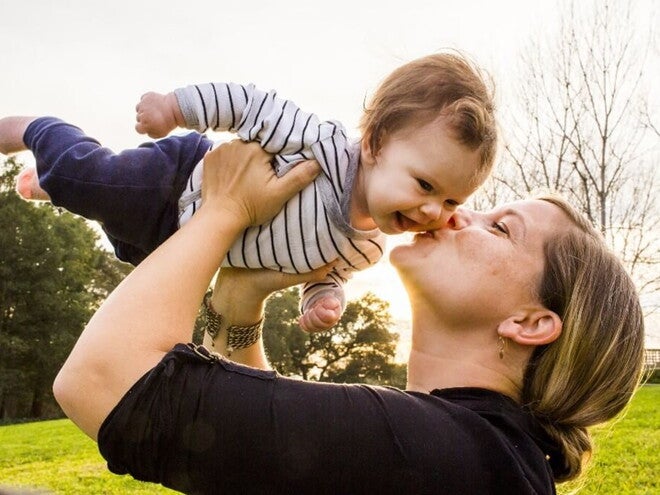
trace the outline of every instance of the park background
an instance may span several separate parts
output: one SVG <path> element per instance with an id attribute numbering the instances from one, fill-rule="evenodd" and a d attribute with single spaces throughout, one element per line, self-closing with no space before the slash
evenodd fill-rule
<path id="1" fill-rule="evenodd" d="M 299 0 L 232 2 L 200 0 L 196 2 L 62 0 L 57 2 L 29 0 L 4 3 L 0 8 L 0 115 L 55 115 L 76 124 L 116 152 L 149 139 L 134 132 L 134 108 L 141 94 L 150 90 L 165 92 L 190 83 L 217 81 L 252 82 L 265 89 L 277 89 L 280 95 L 325 118 L 341 120 L 354 137 L 363 104 L 390 70 L 411 59 L 445 48 L 461 49 L 489 71 L 496 84 L 499 110 L 504 136 L 497 178 L 475 202 L 478 207 L 525 192 L 505 185 L 527 179 L 534 185 L 544 181 L 528 169 L 517 176 L 519 163 L 537 170 L 574 149 L 556 149 L 558 110 L 585 111 L 552 84 L 570 82 L 572 88 L 580 86 L 580 71 L 560 74 L 584 47 L 603 47 L 609 70 L 607 82 L 617 90 L 610 107 L 618 127 L 608 135 L 615 152 L 600 170 L 613 177 L 621 187 L 616 192 L 624 210 L 610 217 L 626 221 L 607 233 L 619 239 L 638 236 L 625 246 L 627 258 L 638 254 L 641 261 L 635 267 L 647 317 L 647 348 L 660 348 L 660 319 L 658 315 L 658 248 L 660 213 L 657 207 L 660 105 L 657 81 L 660 74 L 660 43 L 657 30 L 659 5 L 651 0 L 524 1 L 444 0 L 310 2 Z M 389 302 L 395 331 L 400 333 L 398 359 L 404 359 L 408 348 L 410 316 L 405 295 L 392 267 L 386 261 L 358 275 L 348 284 L 349 298 L 360 298 L 368 291 Z M 546 162 L 535 153 L 533 135 L 535 130 L 548 133 L 536 143 L 549 158 Z M 6 355 L 0 357 L 0 370 L 9 366 Z M 20 154 L 18 160 L 31 164 L 30 154 Z M 583 88 L 571 95 L 589 99 Z M 406 235 L 393 239 L 390 245 L 405 241 Z M 637 252 L 629 244 L 641 240 Z M 593 126 L 578 137 L 584 139 Z M 546 89 L 534 94 L 533 87 Z"/>
<path id="2" fill-rule="evenodd" d="M 613 17 L 636 36 L 626 57 L 640 60 L 644 75 L 635 93 L 646 100 L 657 127 L 659 111 L 657 80 L 660 73 L 658 34 L 651 29 L 657 24 L 659 4 L 650 0 L 577 1 L 577 13 L 571 14 L 569 1 L 479 0 L 350 1 L 312 2 L 302 0 L 231 2 L 201 0 L 193 3 L 146 0 L 142 2 L 65 0 L 56 2 L 30 0 L 4 3 L 0 20 L 0 48 L 3 75 L 0 79 L 0 115 L 55 115 L 76 124 L 116 152 L 149 139 L 134 132 L 135 104 L 147 90 L 165 92 L 190 83 L 217 81 L 253 82 L 264 89 L 277 89 L 280 95 L 325 118 L 341 120 L 355 137 L 362 105 L 385 75 L 406 61 L 447 47 L 463 50 L 491 73 L 496 84 L 498 105 L 506 138 L 518 114 L 521 80 L 525 76 L 525 52 L 535 45 L 552 47 L 560 35 L 562 17 L 594 15 L 592 10 L 614 9 Z M 385 262 L 356 276 L 349 286 L 349 296 L 356 297 L 369 290 L 388 301 L 404 341 L 410 309 L 393 269 Z M 648 325 L 649 347 L 660 347 L 657 318 Z M 657 129 L 653 145 L 644 144 L 649 150 L 646 159 L 658 158 Z M 550 72 L 556 52 L 541 62 Z M 622 18 L 628 5 L 632 8 L 629 19 Z M 658 302 L 649 298 L 645 303 L 649 308 Z M 586 29 L 577 19 L 578 29 Z"/>

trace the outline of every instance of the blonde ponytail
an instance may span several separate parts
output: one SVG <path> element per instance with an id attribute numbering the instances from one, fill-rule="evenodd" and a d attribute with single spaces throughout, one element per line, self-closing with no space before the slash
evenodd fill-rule
<path id="1" fill-rule="evenodd" d="M 535 351 L 526 369 L 523 381 L 523 401 L 563 450 L 563 460 L 550 459 L 557 482 L 578 477 L 593 449 L 587 428 L 613 418 L 627 405 L 639 384 L 642 369 L 644 348 L 644 322 L 638 296 L 633 283 L 621 263 L 609 250 L 598 233 L 562 199 L 550 195 L 539 198 L 559 206 L 569 217 L 577 228 L 571 229 L 559 239 L 552 239 L 545 247 L 545 268 L 540 287 L 540 297 L 543 303 L 561 317 L 563 324 L 562 333 L 556 341 Z"/>

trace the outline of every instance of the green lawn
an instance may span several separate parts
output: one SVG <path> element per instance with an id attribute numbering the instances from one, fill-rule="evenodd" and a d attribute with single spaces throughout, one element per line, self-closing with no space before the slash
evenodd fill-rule
<path id="1" fill-rule="evenodd" d="M 126 476 L 121 477 L 109 473 L 93 442 L 84 436 L 68 419 L 0 427 L 0 486 L 29 487 L 47 489 L 57 494 L 134 494 L 175 493 L 159 486 L 137 482 Z M 565 495 L 573 492 L 581 486 L 578 494 L 633 495 L 660 493 L 660 389 L 660 385 L 646 385 L 637 394 L 627 415 L 615 424 L 599 428 L 594 432 L 596 448 L 595 458 L 589 470 L 587 478 L 580 484 L 564 484 L 559 486 L 559 493 Z"/>
<path id="2" fill-rule="evenodd" d="M 61 495 L 100 494 L 172 494 L 177 493 L 156 485 L 135 481 L 129 476 L 117 476 L 108 471 L 105 462 L 98 452 L 96 443 L 86 436 L 69 420 L 55 420 L 0 427 L 0 486 L 42 488 Z"/>
<path id="3" fill-rule="evenodd" d="M 562 494 L 574 493 L 575 489 L 582 486 L 578 493 L 582 495 L 645 495 L 660 494 L 660 385 L 647 384 L 634 397 L 629 412 L 621 419 L 593 430 L 595 452 L 593 460 L 582 483 L 571 483 L 559 485 L 558 492 Z"/>

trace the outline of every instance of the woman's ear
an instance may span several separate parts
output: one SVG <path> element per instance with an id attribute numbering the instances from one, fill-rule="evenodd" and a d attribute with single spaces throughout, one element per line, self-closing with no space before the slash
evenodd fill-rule
<path id="1" fill-rule="evenodd" d="M 544 308 L 531 311 L 522 312 L 507 319 L 498 325 L 498 334 L 522 345 L 530 345 L 534 346 L 547 344 L 552 342 L 560 336 L 563 324 L 561 318 L 554 312 Z"/>

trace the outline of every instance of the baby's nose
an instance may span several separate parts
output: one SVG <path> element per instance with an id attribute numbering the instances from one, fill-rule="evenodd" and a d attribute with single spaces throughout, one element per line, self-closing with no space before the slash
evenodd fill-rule
<path id="1" fill-rule="evenodd" d="M 423 218 L 422 222 L 427 230 L 434 230 L 447 227 L 447 225 L 452 216 L 453 212 L 452 210 L 448 210 L 438 205 L 434 206 L 428 205 L 430 206 L 420 208 Z"/>
<path id="2" fill-rule="evenodd" d="M 421 206 L 420 210 L 423 215 L 428 222 L 435 222 L 441 219 L 443 215 L 444 210 L 440 204 L 434 203 L 428 203 Z"/>

